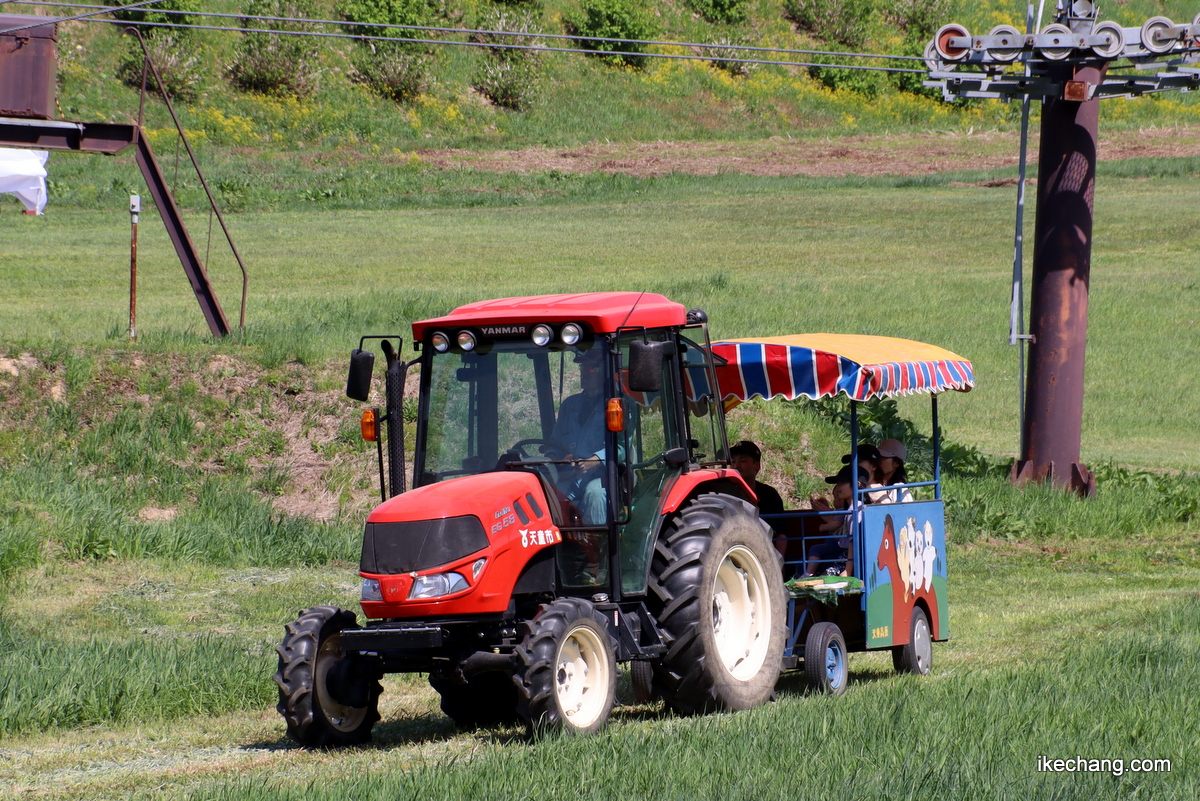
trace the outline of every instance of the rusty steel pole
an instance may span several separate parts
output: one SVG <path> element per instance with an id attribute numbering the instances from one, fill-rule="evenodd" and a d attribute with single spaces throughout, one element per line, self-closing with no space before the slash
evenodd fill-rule
<path id="1" fill-rule="evenodd" d="M 137 233 L 140 211 L 140 195 L 130 195 L 131 233 L 130 276 L 129 327 L 131 341 L 136 341 L 137 337 L 136 328 L 136 302 L 137 270 Z"/>
<path id="2" fill-rule="evenodd" d="M 1085 355 L 1092 239 L 1099 100 L 1086 100 L 1091 88 L 1103 81 L 1105 63 L 1060 66 L 1055 77 L 1064 87 L 1063 96 L 1044 100 L 1042 112 L 1030 312 L 1030 345 L 1021 456 L 1012 471 L 1013 482 L 1047 481 L 1090 497 L 1095 495 L 1095 477 L 1080 460 Z"/>

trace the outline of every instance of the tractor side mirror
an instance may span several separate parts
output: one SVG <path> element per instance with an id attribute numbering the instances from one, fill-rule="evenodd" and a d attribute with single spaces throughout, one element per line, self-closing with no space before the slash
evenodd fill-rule
<path id="1" fill-rule="evenodd" d="M 356 348 L 351 351 L 349 370 L 346 387 L 346 395 L 353 400 L 364 402 L 368 400 L 373 370 L 374 356 L 373 352 Z"/>
<path id="2" fill-rule="evenodd" d="M 664 360 L 668 357 L 673 343 L 667 342 L 645 342 L 633 341 L 630 348 L 629 389 L 635 392 L 657 392 L 662 390 L 662 369 Z"/>

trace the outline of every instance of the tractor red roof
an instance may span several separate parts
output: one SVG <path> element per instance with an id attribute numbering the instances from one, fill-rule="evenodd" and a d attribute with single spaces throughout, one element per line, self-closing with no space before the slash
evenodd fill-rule
<path id="1" fill-rule="evenodd" d="M 596 293 L 533 296 L 482 301 L 461 306 L 446 316 L 413 323 L 414 338 L 419 342 L 428 328 L 483 325 L 583 322 L 599 333 L 613 333 L 619 326 L 654 327 L 683 325 L 686 321 L 686 311 L 683 305 L 658 294 L 633 292 L 604 292 Z"/>

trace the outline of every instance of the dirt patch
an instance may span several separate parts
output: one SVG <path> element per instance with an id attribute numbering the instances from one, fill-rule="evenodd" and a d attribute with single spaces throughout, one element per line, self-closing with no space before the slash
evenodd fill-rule
<path id="1" fill-rule="evenodd" d="M 456 149 L 418 151 L 421 161 L 443 169 L 469 168 L 485 172 L 535 173 L 557 171 L 565 173 L 603 172 L 648 177 L 672 174 L 711 175 L 729 172 L 765 176 L 796 176 L 827 177 L 891 175 L 913 176 L 967 169 L 976 170 L 1016 167 L 1018 163 L 1018 132 L 972 132 L 960 133 L 935 133 L 912 136 L 863 135 L 829 140 L 776 138 L 729 142 L 700 142 L 606 143 L 568 149 L 536 148 L 496 151 L 475 151 Z M 1100 161 L 1113 161 L 1133 158 L 1200 156 L 1200 127 L 1102 132 L 1099 148 Z M 1036 164 L 1036 144 L 1029 151 L 1030 165 Z"/>
<path id="2" fill-rule="evenodd" d="M 146 507 L 138 511 L 138 518 L 146 522 L 170 522 L 177 516 L 178 510 L 173 508 Z"/>

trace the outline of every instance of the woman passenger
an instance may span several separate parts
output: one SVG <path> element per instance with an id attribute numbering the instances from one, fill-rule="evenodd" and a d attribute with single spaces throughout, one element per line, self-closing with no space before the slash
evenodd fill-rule
<path id="1" fill-rule="evenodd" d="M 897 439 L 886 439 L 878 445 L 879 463 L 880 471 L 877 475 L 880 485 L 885 486 L 900 485 L 908 483 L 905 464 L 907 454 L 905 445 Z M 911 491 L 906 488 L 887 490 L 883 491 L 876 503 L 886 504 L 901 502 L 911 502 L 913 498 Z"/>

